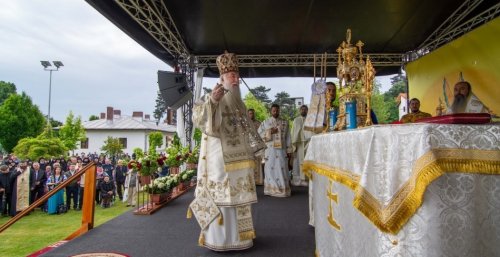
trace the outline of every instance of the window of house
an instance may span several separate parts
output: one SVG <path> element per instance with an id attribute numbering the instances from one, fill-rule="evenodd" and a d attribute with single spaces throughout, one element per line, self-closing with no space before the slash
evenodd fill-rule
<path id="1" fill-rule="evenodd" d="M 123 148 L 123 149 L 127 148 L 127 138 L 119 138 L 119 141 Z"/>
<path id="2" fill-rule="evenodd" d="M 81 145 L 80 144 L 80 149 L 88 149 L 89 145 L 89 138 L 84 138 L 86 139 L 82 139 L 80 143 Z"/>
<path id="3" fill-rule="evenodd" d="M 165 136 L 165 148 L 168 148 L 169 144 L 169 136 Z"/>

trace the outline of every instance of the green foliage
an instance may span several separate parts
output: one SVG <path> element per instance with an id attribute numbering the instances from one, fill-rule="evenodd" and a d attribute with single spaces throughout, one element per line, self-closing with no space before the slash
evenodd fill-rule
<path id="1" fill-rule="evenodd" d="M 180 176 L 176 174 L 177 175 L 171 175 L 158 178 L 154 180 L 154 182 L 150 185 L 146 185 L 144 190 L 150 194 L 156 194 L 167 193 L 169 192 L 180 183 Z"/>
<path id="2" fill-rule="evenodd" d="M 293 124 L 293 119 L 298 115 L 298 111 L 296 107 L 295 108 L 295 103 L 293 99 L 291 99 L 289 94 L 287 92 L 281 91 L 283 92 L 280 92 L 275 95 L 275 99 L 272 104 L 278 104 L 280 107 L 280 117 L 283 119 L 287 120 L 289 124 Z"/>
<path id="3" fill-rule="evenodd" d="M 196 171 L 191 169 L 192 170 L 188 170 L 182 171 L 179 175 L 181 183 L 182 182 L 187 182 L 191 180 L 196 174 Z"/>
<path id="4" fill-rule="evenodd" d="M 166 103 L 161 95 L 160 91 L 158 91 L 156 100 L 155 109 L 153 113 L 153 115 L 156 121 L 156 124 L 158 124 L 165 113 L 167 109 Z"/>
<path id="5" fill-rule="evenodd" d="M 162 145 L 163 143 L 163 134 L 160 132 L 153 132 L 149 134 L 149 153 L 150 155 L 156 153 L 156 149 Z"/>
<path id="6" fill-rule="evenodd" d="M 120 142 L 119 138 L 114 138 L 110 136 L 109 135 L 105 141 L 104 140 L 104 144 L 101 148 L 101 150 L 107 154 L 109 156 L 115 156 L 118 154 L 124 153 L 123 152 L 123 146 Z"/>
<path id="7" fill-rule="evenodd" d="M 99 120 L 100 118 L 96 115 L 91 115 L 88 120 L 91 121 L 95 120 Z"/>
<path id="8" fill-rule="evenodd" d="M 262 85 L 250 90 L 252 94 L 253 94 L 256 99 L 265 105 L 272 103 L 267 94 L 271 90 L 269 87 L 269 89 Z"/>
<path id="9" fill-rule="evenodd" d="M 85 130 L 83 126 L 81 120 L 81 116 L 75 118 L 71 110 L 68 116 L 67 116 L 65 124 L 60 128 L 59 133 L 59 137 L 62 141 L 68 150 L 73 150 L 77 148 L 77 143 L 85 138 Z"/>
<path id="10" fill-rule="evenodd" d="M 190 150 L 189 146 L 184 147 L 182 153 L 185 159 L 185 162 L 188 163 L 198 163 L 199 159 L 200 145 L 196 145 L 192 151 Z"/>
<path id="11" fill-rule="evenodd" d="M 182 165 L 186 160 L 186 157 L 184 149 L 181 145 L 177 145 L 173 144 L 171 146 L 166 149 L 167 156 L 166 157 L 165 164 L 170 167 L 178 167 Z"/>
<path id="12" fill-rule="evenodd" d="M 55 120 L 51 117 L 50 118 L 50 124 L 52 128 L 59 127 L 63 125 L 63 123 L 59 121 Z"/>
<path id="13" fill-rule="evenodd" d="M 0 81 L 0 105 L 12 94 L 16 94 L 16 88 L 15 84 L 8 82 Z"/>
<path id="14" fill-rule="evenodd" d="M 59 138 L 53 137 L 50 134 L 51 128 L 48 126 L 49 129 L 46 129 L 44 133 L 35 138 L 30 137 L 21 139 L 17 145 L 13 150 L 15 155 L 19 156 L 22 159 L 26 159 L 37 160 L 42 157 L 49 159 L 53 156 L 59 156 L 66 155 L 67 149 L 63 143 Z"/>
<path id="15" fill-rule="evenodd" d="M 248 93 L 244 98 L 244 102 L 248 110 L 249 109 L 254 109 L 255 111 L 255 119 L 259 121 L 262 121 L 269 117 L 269 113 L 264 103 L 255 98 L 255 96 L 250 93 Z"/>
<path id="16" fill-rule="evenodd" d="M 141 148 L 137 147 L 133 149 L 133 153 L 136 155 L 136 159 L 139 159 L 144 157 L 144 152 Z"/>
<path id="17" fill-rule="evenodd" d="M 11 94 L 0 107 L 0 143 L 8 153 L 12 151 L 12 150 L 17 144 L 20 139 L 28 137 L 35 137 L 41 133 L 46 123 L 45 118 L 37 106 L 33 104 L 31 98 L 23 92 L 21 95 L 17 94 Z"/>
<path id="18" fill-rule="evenodd" d="M 200 129 L 199 128 L 195 128 L 193 138 L 194 141 L 196 146 L 200 145 L 201 143 L 202 133 Z"/>

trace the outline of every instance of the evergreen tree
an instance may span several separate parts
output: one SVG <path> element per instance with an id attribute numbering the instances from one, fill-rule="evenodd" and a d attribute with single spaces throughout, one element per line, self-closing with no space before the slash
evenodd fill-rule
<path id="1" fill-rule="evenodd" d="M 296 107 L 295 108 L 295 103 L 293 99 L 291 99 L 289 94 L 287 92 L 281 91 L 283 92 L 280 92 L 275 95 L 275 99 L 272 104 L 278 104 L 280 107 L 280 116 L 281 118 L 289 121 L 289 123 L 293 122 L 293 119 L 298 115 L 298 111 Z"/>
<path id="2" fill-rule="evenodd" d="M 155 109 L 153 115 L 156 121 L 157 126 L 164 115 L 167 109 L 166 103 L 161 95 L 160 91 L 157 91 L 157 96 L 156 100 Z"/>
<path id="3" fill-rule="evenodd" d="M 99 117 L 96 115 L 91 115 L 88 120 L 91 121 L 95 120 L 99 120 Z"/>
<path id="4" fill-rule="evenodd" d="M 250 90 L 253 95 L 255 96 L 255 98 L 266 105 L 270 104 L 271 102 L 267 94 L 271 90 L 269 87 L 269 89 L 262 85 Z"/>

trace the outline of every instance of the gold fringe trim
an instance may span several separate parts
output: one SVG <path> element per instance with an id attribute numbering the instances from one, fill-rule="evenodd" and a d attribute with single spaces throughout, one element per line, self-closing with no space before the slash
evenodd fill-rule
<path id="1" fill-rule="evenodd" d="M 304 130 L 316 133 L 320 133 L 323 132 L 324 128 L 324 126 L 320 127 L 314 127 L 304 126 Z"/>
<path id="2" fill-rule="evenodd" d="M 250 231 L 241 232 L 239 233 L 239 237 L 240 241 L 249 240 L 255 239 L 256 237 L 255 231 L 254 230 L 250 230 Z"/>
<path id="3" fill-rule="evenodd" d="M 255 168 L 255 161 L 253 160 L 246 160 L 242 161 L 239 161 L 225 164 L 224 169 L 225 167 L 225 172 L 230 172 L 232 171 L 245 169 L 250 168 L 252 169 Z"/>
<path id="4" fill-rule="evenodd" d="M 427 188 L 431 183 L 442 175 L 448 173 L 461 173 L 495 175 L 500 175 L 500 151 L 491 150 L 449 149 L 435 149 L 428 152 L 416 160 L 413 168 L 412 175 L 402 186 L 387 206 L 383 208 L 382 204 L 366 190 L 359 185 L 359 176 L 346 171 L 321 164 L 316 164 L 310 161 L 305 161 L 303 167 L 305 172 L 310 176 L 312 172 L 325 176 L 349 187 L 356 193 L 353 202 L 353 206 L 357 209 L 375 225 L 382 231 L 393 234 L 397 234 L 423 203 L 423 196 Z"/>
<path id="5" fill-rule="evenodd" d="M 192 211 L 190 207 L 188 207 L 186 218 L 189 219 L 193 218 L 192 217 Z"/>
<path id="6" fill-rule="evenodd" d="M 219 216 L 218 220 L 218 224 L 221 225 L 225 224 L 223 222 L 223 217 L 222 212 Z"/>
<path id="7" fill-rule="evenodd" d="M 323 164 L 316 163 L 311 161 L 304 161 L 302 167 L 304 174 L 312 180 L 312 172 L 322 175 L 342 184 L 348 187 L 353 190 L 357 189 L 360 178 L 360 176 L 349 171 L 344 170 L 336 168 L 333 168 L 327 165 Z"/>
<path id="8" fill-rule="evenodd" d="M 200 232 L 199 240 L 198 241 L 198 245 L 200 246 L 204 246 L 205 240 L 205 238 L 203 232 Z"/>

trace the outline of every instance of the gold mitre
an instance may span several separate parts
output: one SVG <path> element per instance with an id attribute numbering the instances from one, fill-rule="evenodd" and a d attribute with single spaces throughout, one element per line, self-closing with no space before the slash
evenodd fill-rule
<path id="1" fill-rule="evenodd" d="M 238 67 L 238 61 L 237 56 L 233 53 L 229 53 L 225 50 L 224 54 L 219 55 L 216 60 L 220 75 L 222 75 L 225 73 L 234 71 L 235 72 L 239 72 Z"/>

